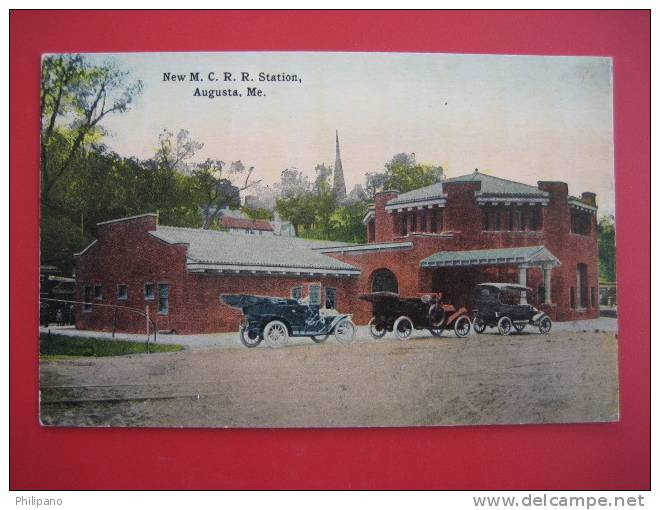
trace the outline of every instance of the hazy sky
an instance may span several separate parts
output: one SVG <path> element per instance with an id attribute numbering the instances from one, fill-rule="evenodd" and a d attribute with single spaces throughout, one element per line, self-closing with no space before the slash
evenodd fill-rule
<path id="1" fill-rule="evenodd" d="M 441 164 L 450 178 L 475 170 L 531 184 L 539 180 L 566 180 L 573 195 L 587 190 L 597 192 L 601 213 L 614 211 L 611 61 L 607 58 L 368 53 L 164 53 L 111 55 L 118 65 L 143 81 L 144 88 L 129 112 L 111 117 L 102 124 L 112 132 L 106 143 L 120 154 L 146 158 L 154 154 L 159 133 L 165 128 L 175 132 L 183 127 L 205 146 L 197 155 L 231 161 L 241 159 L 246 166 L 255 166 L 255 176 L 269 183 L 278 181 L 281 170 L 294 166 L 312 176 L 315 164 L 335 162 L 335 129 L 339 130 L 343 166 L 348 189 L 364 181 L 365 172 L 379 170 L 397 152 L 414 152 L 419 162 Z M 194 89 L 237 89 L 244 97 L 194 97 Z M 258 72 L 296 74 L 302 82 L 258 82 Z M 223 72 L 231 72 L 237 82 L 209 81 L 209 71 L 222 80 Z M 186 75 L 184 82 L 163 81 L 165 72 Z M 247 97 L 247 86 L 261 88 L 264 97 Z M 190 72 L 199 72 L 203 82 L 189 82 Z M 253 82 L 240 82 L 240 72 L 249 72 Z M 105 60 L 109 55 L 95 55 L 94 60 Z"/>

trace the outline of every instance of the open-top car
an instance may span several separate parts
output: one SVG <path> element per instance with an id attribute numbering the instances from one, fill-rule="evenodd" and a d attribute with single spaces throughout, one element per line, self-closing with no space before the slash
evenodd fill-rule
<path id="1" fill-rule="evenodd" d="M 289 337 L 311 337 L 314 342 L 319 343 L 324 342 L 332 333 L 340 343 L 350 343 L 354 338 L 356 329 L 351 320 L 351 316 L 346 314 L 339 314 L 323 309 L 318 305 L 305 304 L 298 300 L 276 297 L 239 294 L 221 295 L 222 300 L 228 305 L 243 310 L 244 320 L 240 327 L 240 340 L 247 347 L 256 347 L 263 339 L 270 347 L 283 347 L 287 342 Z"/>
<path id="2" fill-rule="evenodd" d="M 360 298 L 372 304 L 373 316 L 369 323 L 369 331 L 374 338 L 381 338 L 388 332 L 393 331 L 398 339 L 404 340 L 410 337 L 414 329 L 427 329 L 435 336 L 440 336 L 445 329 L 453 330 L 458 337 L 464 337 L 469 334 L 471 323 L 466 309 L 461 307 L 457 309 L 454 305 L 441 303 L 442 294 L 423 294 L 417 297 L 410 297 L 404 298 L 395 293 L 389 292 L 375 292 L 360 296 Z"/>
<path id="3" fill-rule="evenodd" d="M 528 324 L 539 328 L 539 332 L 544 334 L 549 332 L 552 326 L 552 321 L 545 312 L 539 310 L 526 302 L 532 290 L 526 286 L 509 283 L 483 283 L 476 286 L 474 297 L 475 307 L 473 325 L 475 331 L 480 334 L 484 332 L 487 327 L 496 327 L 501 335 L 507 335 L 514 329 L 518 332 L 522 332 Z"/>

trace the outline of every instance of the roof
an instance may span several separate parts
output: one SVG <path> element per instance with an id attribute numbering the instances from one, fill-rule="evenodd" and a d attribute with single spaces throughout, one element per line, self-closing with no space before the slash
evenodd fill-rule
<path id="1" fill-rule="evenodd" d="M 273 228 L 270 222 L 266 220 L 240 218 L 231 216 L 222 216 L 219 220 L 220 225 L 226 228 L 230 228 L 250 230 L 272 231 Z"/>
<path id="2" fill-rule="evenodd" d="M 390 200 L 386 203 L 389 206 L 413 202 L 428 201 L 432 200 L 445 199 L 446 195 L 444 194 L 442 181 L 425 187 L 420 188 L 401 194 L 397 197 Z"/>
<path id="3" fill-rule="evenodd" d="M 476 171 L 465 175 L 447 179 L 443 182 L 447 183 L 462 182 L 460 183 L 470 182 L 481 182 L 481 187 L 478 193 L 482 196 L 498 196 L 505 195 L 513 197 L 531 197 L 535 196 L 542 197 L 548 197 L 548 193 L 539 189 L 538 187 L 493 176 Z"/>
<path id="4" fill-rule="evenodd" d="M 361 272 L 351 265 L 311 249 L 317 246 L 340 244 L 335 242 L 320 242 L 298 238 L 273 236 L 243 236 L 220 231 L 163 226 L 159 226 L 151 234 L 165 242 L 173 244 L 188 244 L 188 269 L 195 271 L 222 271 L 231 272 L 250 271 L 254 272 L 323 274 L 324 273 L 357 275 Z"/>
<path id="5" fill-rule="evenodd" d="M 484 174 L 476 171 L 462 176 L 446 179 L 440 182 L 402 194 L 387 202 L 387 208 L 393 208 L 398 205 L 410 204 L 419 205 L 443 204 L 447 197 L 444 185 L 448 183 L 460 183 L 479 182 L 481 186 L 480 190 L 475 192 L 476 196 L 482 199 L 493 197 L 532 199 L 544 200 L 550 197 L 548 193 L 539 189 L 538 187 Z"/>
<path id="6" fill-rule="evenodd" d="M 491 282 L 485 282 L 477 285 L 477 287 L 482 286 L 487 286 L 496 288 L 501 290 L 504 289 L 510 289 L 527 290 L 530 288 L 524 285 L 511 283 Z"/>
<path id="7" fill-rule="evenodd" d="M 561 263 L 545 246 L 530 246 L 528 247 L 520 247 L 462 251 L 440 251 L 424 259 L 420 263 L 421 267 L 471 266 L 509 264 L 515 264 L 535 266 L 557 266 Z"/>

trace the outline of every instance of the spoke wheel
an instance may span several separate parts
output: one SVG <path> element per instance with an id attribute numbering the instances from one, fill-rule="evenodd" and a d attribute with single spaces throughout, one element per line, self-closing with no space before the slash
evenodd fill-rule
<path id="1" fill-rule="evenodd" d="M 377 321 L 376 317 L 372 317 L 368 323 L 370 335 L 375 339 L 380 339 L 385 335 L 387 331 L 385 327 L 380 325 Z"/>
<path id="2" fill-rule="evenodd" d="M 241 326 L 239 333 L 240 335 L 240 339 L 243 345 L 249 348 L 253 348 L 257 346 L 261 343 L 262 339 L 258 332 L 248 330 L 245 326 Z"/>
<path id="3" fill-rule="evenodd" d="M 272 348 L 279 348 L 285 346 L 288 340 L 288 331 L 286 325 L 280 321 L 275 320 L 268 323 L 264 329 L 263 336 L 268 346 Z"/>
<path id="4" fill-rule="evenodd" d="M 510 318 L 505 316 L 505 317 L 500 318 L 498 322 L 498 329 L 501 335 L 505 336 L 510 334 L 512 327 L 512 322 Z"/>
<path id="5" fill-rule="evenodd" d="M 513 323 L 513 325 L 514 329 L 518 332 L 522 332 L 525 329 L 526 325 L 525 323 Z"/>
<path id="6" fill-rule="evenodd" d="M 429 309 L 428 318 L 429 316 L 429 323 L 434 330 L 441 329 L 444 325 L 446 318 L 446 314 L 444 309 L 438 304 L 433 304 Z"/>
<path id="7" fill-rule="evenodd" d="M 437 337 L 441 337 L 444 330 L 444 328 L 429 328 L 429 332 L 434 336 Z"/>
<path id="8" fill-rule="evenodd" d="M 485 331 L 486 327 L 486 324 L 484 320 L 478 317 L 477 316 L 474 320 L 473 325 L 474 330 L 477 334 L 481 334 Z"/>
<path id="9" fill-rule="evenodd" d="M 327 335 L 317 336 L 312 335 L 311 338 L 315 343 L 322 343 L 326 341 L 329 337 L 329 334 L 325 334 Z"/>
<path id="10" fill-rule="evenodd" d="M 337 341 L 343 344 L 348 344 L 352 342 L 355 338 L 356 328 L 350 319 L 346 318 L 340 321 L 335 327 L 334 333 Z"/>
<path id="11" fill-rule="evenodd" d="M 541 319 L 539 323 L 539 329 L 540 333 L 545 334 L 549 333 L 551 329 L 552 325 L 552 322 L 550 318 L 546 316 Z"/>
<path id="12" fill-rule="evenodd" d="M 409 318 L 405 316 L 400 316 L 395 322 L 393 327 L 396 337 L 400 340 L 404 340 L 408 339 L 411 335 L 413 330 L 413 326 L 412 322 Z"/>
<path id="13" fill-rule="evenodd" d="M 465 337 L 469 334 L 471 326 L 470 319 L 466 316 L 461 316 L 454 322 L 454 331 L 457 337 L 461 338 Z"/>

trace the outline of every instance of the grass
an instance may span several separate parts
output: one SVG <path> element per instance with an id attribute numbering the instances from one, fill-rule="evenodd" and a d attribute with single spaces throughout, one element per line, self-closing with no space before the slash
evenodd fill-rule
<path id="1" fill-rule="evenodd" d="M 158 352 L 173 352 L 182 350 L 184 346 L 177 344 L 158 344 L 150 343 L 148 350 L 145 342 L 133 342 L 114 340 L 103 340 L 88 338 L 70 337 L 61 335 L 42 333 L 40 337 L 40 358 L 44 360 L 55 360 L 73 357 L 94 357 L 117 356 L 132 354 L 142 354 Z"/>

